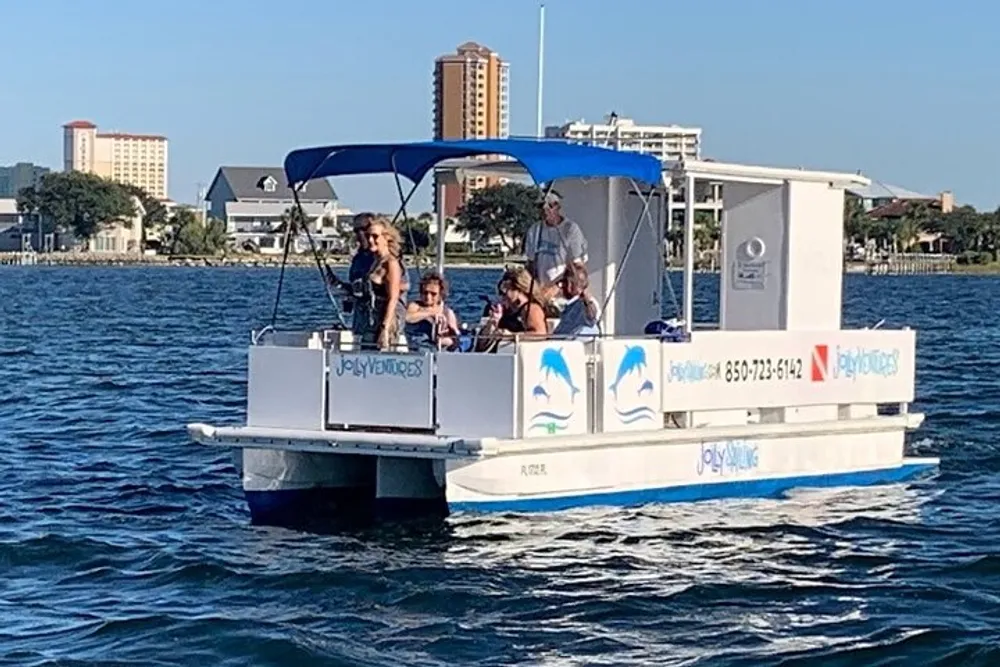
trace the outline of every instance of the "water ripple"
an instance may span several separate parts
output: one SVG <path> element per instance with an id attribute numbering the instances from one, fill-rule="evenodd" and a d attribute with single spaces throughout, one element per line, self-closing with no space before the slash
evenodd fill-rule
<path id="1" fill-rule="evenodd" d="M 241 423 L 244 414 L 247 332 L 270 321 L 276 273 L 265 269 L 75 269 L 3 267 L 0 271 L 0 442 L 8 471 L 0 480 L 0 566 L 5 574 L 0 603 L 0 663 L 23 665 L 481 665 L 856 665 L 992 665 L 1000 661 L 1000 515 L 1000 463 L 995 434 L 1000 418 L 1000 330 L 994 324 L 1000 281 L 989 277 L 846 277 L 844 324 L 910 326 L 918 330 L 918 399 L 913 409 L 928 413 L 926 424 L 908 446 L 914 454 L 942 456 L 939 474 L 905 486 L 796 492 L 786 499 L 571 511 L 552 515 L 454 516 L 445 522 L 360 528 L 326 536 L 250 526 L 230 456 L 186 441 L 185 422 Z M 281 320 L 314 327 L 333 320 L 314 272 L 294 268 L 286 281 Z M 497 271 L 456 272 L 453 291 L 461 318 L 473 319 Z M 699 276 L 695 312 L 713 321 L 717 277 Z"/>

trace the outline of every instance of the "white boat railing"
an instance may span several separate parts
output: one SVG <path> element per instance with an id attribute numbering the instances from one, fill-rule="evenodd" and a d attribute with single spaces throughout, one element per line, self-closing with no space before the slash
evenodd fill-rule
<path id="1" fill-rule="evenodd" d="M 915 333 L 909 330 L 863 329 L 825 332 L 756 331 L 694 331 L 689 342 L 664 342 L 652 337 L 612 337 L 585 339 L 516 340 L 495 352 L 381 352 L 356 349 L 347 332 L 265 332 L 250 349 L 248 425 L 269 427 L 414 432 L 454 437 L 532 438 L 694 427 L 844 420 L 877 417 L 879 405 L 896 405 L 904 413 L 914 394 Z"/>

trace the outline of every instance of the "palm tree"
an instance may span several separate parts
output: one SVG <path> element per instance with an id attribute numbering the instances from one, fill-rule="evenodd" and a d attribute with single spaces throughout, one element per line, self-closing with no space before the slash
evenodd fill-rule
<path id="1" fill-rule="evenodd" d="M 845 194 L 844 203 L 844 214 L 845 240 L 858 242 L 862 247 L 866 247 L 874 229 L 873 221 L 865 210 L 860 198 L 849 194 Z"/>
<path id="2" fill-rule="evenodd" d="M 895 240 L 899 243 L 900 251 L 907 252 L 918 241 L 919 237 L 931 225 L 931 211 L 929 205 L 924 202 L 912 202 L 907 208 L 907 212 L 900 220 L 896 227 Z"/>
<path id="3" fill-rule="evenodd" d="M 713 269 L 715 265 L 715 258 L 719 249 L 719 245 L 721 238 L 721 226 L 711 211 L 695 211 L 694 244 L 698 258 L 706 253 L 710 254 Z"/>
<path id="4" fill-rule="evenodd" d="M 308 218 L 304 216 L 302 210 L 297 206 L 286 209 L 283 213 L 278 224 L 272 227 L 272 233 L 284 233 L 288 230 L 288 226 L 291 225 L 291 231 L 293 236 L 303 231 L 309 222 Z"/>

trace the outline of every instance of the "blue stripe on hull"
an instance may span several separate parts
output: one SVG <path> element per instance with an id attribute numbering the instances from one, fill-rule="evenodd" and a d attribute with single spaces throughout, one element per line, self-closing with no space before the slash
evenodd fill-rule
<path id="1" fill-rule="evenodd" d="M 487 501 L 449 502 L 450 511 L 499 512 L 522 512 L 555 511 L 586 506 L 634 506 L 651 503 L 689 502 L 725 498 L 760 498 L 775 497 L 795 488 L 817 488 L 867 486 L 905 481 L 923 472 L 937 467 L 937 462 L 917 461 L 886 469 L 819 475 L 809 475 L 780 478 L 742 480 L 647 489 L 594 493 L 558 497 L 520 498 Z"/>

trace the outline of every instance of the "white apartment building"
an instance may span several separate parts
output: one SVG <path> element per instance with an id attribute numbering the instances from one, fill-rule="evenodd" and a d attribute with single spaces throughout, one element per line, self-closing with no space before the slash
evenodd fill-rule
<path id="1" fill-rule="evenodd" d="M 569 122 L 561 126 L 548 126 L 545 131 L 546 138 L 563 139 L 578 143 L 652 155 L 664 162 L 674 162 L 682 159 L 701 160 L 702 128 L 673 125 L 640 125 L 630 118 L 622 118 L 612 111 L 601 123 L 587 123 L 583 120 Z M 717 222 L 721 218 L 722 200 L 721 183 L 699 183 L 695 195 L 695 209 L 709 211 Z M 679 213 L 684 201 L 684 193 L 676 193 L 674 215 Z"/>
<path id="2" fill-rule="evenodd" d="M 91 173 L 125 184 L 141 187 L 152 197 L 165 201 L 168 197 L 168 138 L 158 135 L 119 133 L 99 133 L 96 125 L 88 121 L 79 120 L 64 124 L 64 170 Z"/>
<path id="3" fill-rule="evenodd" d="M 701 159 L 701 141 L 702 129 L 675 125 L 640 125 L 630 118 L 620 118 L 614 112 L 605 117 L 602 123 L 587 123 L 583 120 L 569 122 L 561 126 L 551 126 L 546 128 L 545 133 L 546 138 L 561 138 L 580 143 L 654 155 L 662 161 L 676 161 L 683 158 L 694 159 Z"/>

